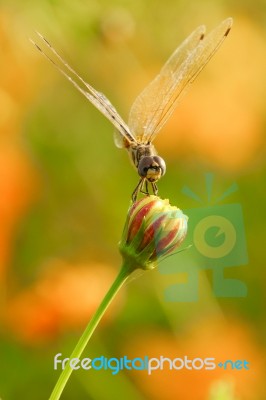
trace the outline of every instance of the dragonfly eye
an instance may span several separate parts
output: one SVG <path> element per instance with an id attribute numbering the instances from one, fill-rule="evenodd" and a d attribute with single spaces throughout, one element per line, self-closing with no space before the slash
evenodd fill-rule
<path id="1" fill-rule="evenodd" d="M 147 173 L 149 169 L 152 165 L 153 157 L 147 156 L 145 156 L 140 159 L 138 167 L 138 172 L 140 176 L 145 177 L 146 177 Z"/>
<path id="2" fill-rule="evenodd" d="M 138 168 L 138 172 L 141 177 L 144 177 L 151 182 L 155 182 L 161 178 L 165 173 L 166 169 L 166 166 L 164 161 L 161 157 L 155 156 L 143 156 L 139 162 Z"/>
<path id="3" fill-rule="evenodd" d="M 164 160 L 162 160 L 164 159 L 158 156 L 154 156 L 153 158 L 154 162 L 156 162 L 160 168 L 161 172 L 161 176 L 163 176 L 165 174 L 166 170 L 166 165 Z"/>

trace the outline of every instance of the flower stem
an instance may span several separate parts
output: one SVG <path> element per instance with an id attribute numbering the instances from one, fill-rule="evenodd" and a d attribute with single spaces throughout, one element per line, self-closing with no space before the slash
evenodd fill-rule
<path id="1" fill-rule="evenodd" d="M 70 365 L 70 360 L 74 358 L 80 358 L 80 357 L 93 333 L 100 321 L 108 307 L 114 298 L 129 276 L 132 270 L 128 264 L 124 264 L 121 269 L 110 288 L 103 299 L 87 326 L 79 340 L 70 357 L 70 359 L 67 363 L 60 376 L 54 388 L 49 400 L 59 400 L 63 390 L 72 372 L 72 369 Z"/>

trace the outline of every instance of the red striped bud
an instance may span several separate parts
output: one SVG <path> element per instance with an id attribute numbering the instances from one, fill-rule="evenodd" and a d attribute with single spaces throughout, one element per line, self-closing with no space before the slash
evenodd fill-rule
<path id="1" fill-rule="evenodd" d="M 121 242 L 119 248 L 125 262 L 129 262 L 133 269 L 140 268 L 145 269 L 152 269 L 156 266 L 158 261 L 178 248 L 185 238 L 187 231 L 187 223 L 188 217 L 182 213 L 182 211 L 176 207 L 170 205 L 168 200 L 163 200 L 156 196 L 147 196 L 134 203 L 129 210 Z"/>

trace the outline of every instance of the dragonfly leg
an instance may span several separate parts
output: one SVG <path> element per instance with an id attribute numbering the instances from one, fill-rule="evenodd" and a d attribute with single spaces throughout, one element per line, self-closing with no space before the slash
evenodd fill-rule
<path id="1" fill-rule="evenodd" d="M 140 192 L 144 194 L 149 195 L 148 184 L 148 183 L 147 179 L 144 178 L 140 191 Z M 145 184 L 145 191 L 144 188 L 144 182 Z"/>
<path id="2" fill-rule="evenodd" d="M 148 186 L 148 182 L 149 181 L 145 180 L 145 188 L 146 192 L 144 193 L 149 194 Z"/>
<path id="3" fill-rule="evenodd" d="M 134 203 L 137 199 L 138 194 L 141 190 L 142 193 L 142 190 L 144 183 L 145 178 L 141 178 L 138 183 L 132 194 L 132 200 Z"/>
<path id="4" fill-rule="evenodd" d="M 158 192 L 158 188 L 156 184 L 156 183 L 153 182 L 151 183 L 154 195 L 157 196 Z"/>

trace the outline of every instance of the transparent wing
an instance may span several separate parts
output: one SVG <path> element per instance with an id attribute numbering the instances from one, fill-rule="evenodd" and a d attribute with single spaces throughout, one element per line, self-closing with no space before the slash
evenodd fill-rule
<path id="1" fill-rule="evenodd" d="M 57 52 L 43 36 L 38 32 L 36 32 L 42 41 L 46 48 L 46 52 L 30 38 L 30 40 L 43 55 L 76 87 L 77 91 L 78 90 L 112 123 L 122 136 L 124 140 L 129 144 L 137 141 L 134 137 L 130 132 L 129 128 L 120 116 L 114 107 L 108 99 L 101 93 L 97 91 L 90 85 L 81 78 L 78 74 Z M 46 54 L 47 48 L 51 55 Z"/>
<path id="2" fill-rule="evenodd" d="M 152 141 L 171 115 L 177 105 L 181 95 L 184 91 L 194 80 L 199 73 L 215 53 L 231 29 L 233 19 L 229 18 L 223 21 L 223 22 L 203 39 L 204 27 L 200 27 L 193 32 L 177 49 L 166 63 L 158 75 L 136 99 L 131 109 L 128 124 L 131 131 L 136 137 L 138 142 L 146 143 Z"/>
<path id="3" fill-rule="evenodd" d="M 124 138 L 117 129 L 116 131 L 115 129 L 113 136 L 114 142 L 116 146 L 116 147 L 120 148 L 124 148 L 125 147 Z"/>

